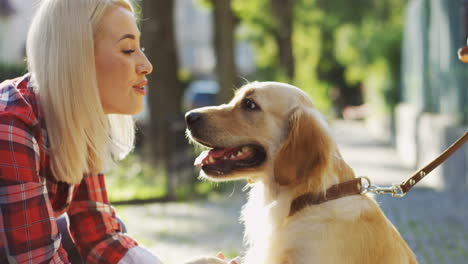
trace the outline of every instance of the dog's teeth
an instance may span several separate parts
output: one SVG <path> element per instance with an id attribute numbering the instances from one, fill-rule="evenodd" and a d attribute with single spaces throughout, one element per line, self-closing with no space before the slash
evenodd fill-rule
<path id="1" fill-rule="evenodd" d="M 251 148 L 247 146 L 242 147 L 242 150 L 240 151 L 245 152 L 249 152 Z"/>
<path id="2" fill-rule="evenodd" d="M 229 157 L 232 159 L 236 157 L 237 156 L 233 154 Z"/>
<path id="3" fill-rule="evenodd" d="M 243 153 L 243 152 L 239 150 L 237 154 L 237 157 L 241 156 Z"/>
<path id="4" fill-rule="evenodd" d="M 208 163 L 211 164 L 215 162 L 214 158 L 210 156 L 208 160 Z"/>
<path id="5" fill-rule="evenodd" d="M 224 157 L 221 159 L 226 160 L 229 158 L 227 156 L 222 156 Z"/>

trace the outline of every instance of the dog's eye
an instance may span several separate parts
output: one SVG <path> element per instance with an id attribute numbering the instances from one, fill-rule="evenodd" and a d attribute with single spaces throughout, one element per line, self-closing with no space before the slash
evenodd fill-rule
<path id="1" fill-rule="evenodd" d="M 259 108 L 257 104 L 253 101 L 250 99 L 245 99 L 243 102 L 243 107 L 248 110 L 259 110 Z"/>

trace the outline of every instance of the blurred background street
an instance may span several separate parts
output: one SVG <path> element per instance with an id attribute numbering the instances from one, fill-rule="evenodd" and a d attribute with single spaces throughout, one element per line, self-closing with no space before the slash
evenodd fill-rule
<path id="1" fill-rule="evenodd" d="M 242 253 L 242 228 L 238 220 L 240 208 L 245 201 L 244 182 L 216 184 L 197 180 L 198 171 L 191 165 L 200 150 L 188 144 L 185 134 L 184 112 L 196 107 L 226 103 L 235 89 L 252 80 L 290 82 L 310 95 L 317 107 L 330 122 L 345 159 L 352 165 L 358 175 L 368 176 L 377 184 L 398 183 L 437 156 L 468 129 L 468 66 L 457 59 L 457 50 L 466 44 L 468 33 L 468 0 L 248 0 L 131 0 L 135 7 L 145 52 L 155 68 L 149 79 L 144 111 L 135 117 L 138 133 L 135 151 L 106 173 L 109 198 L 132 235 L 166 260 L 168 264 L 176 264 L 191 256 L 202 254 L 214 255 L 221 250 L 232 257 Z M 375 197 L 416 253 L 421 263 L 466 263 L 468 257 L 468 144 L 422 181 L 405 198 Z M 28 28 L 39 0 L 0 0 L 0 82 L 27 73 L 25 44 Z"/>

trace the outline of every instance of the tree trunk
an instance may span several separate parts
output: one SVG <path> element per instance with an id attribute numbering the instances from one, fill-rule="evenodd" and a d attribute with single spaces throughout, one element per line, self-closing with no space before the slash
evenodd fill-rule
<path id="1" fill-rule="evenodd" d="M 179 126 L 173 125 L 184 121 L 181 111 L 181 106 L 182 88 L 177 76 L 178 64 L 174 27 L 174 0 L 144 0 L 142 5 L 143 13 L 142 32 L 142 40 L 143 44 L 146 48 L 146 53 L 149 59 L 154 64 L 154 70 L 152 74 L 148 76 L 149 82 L 148 100 L 150 113 L 149 123 L 149 130 L 146 134 L 146 139 L 151 145 L 151 150 L 152 159 L 160 168 L 164 169 L 168 178 L 168 195 L 171 199 L 174 196 L 175 180 L 170 174 L 171 170 L 171 161 L 172 153 L 175 153 L 174 147 L 176 142 L 185 138 L 171 129 Z"/>
<path id="2" fill-rule="evenodd" d="M 237 73 L 236 69 L 234 53 L 234 47 L 235 43 L 234 38 L 235 20 L 231 8 L 231 0 L 212 0 L 214 19 L 213 26 L 214 24 L 214 43 L 216 54 L 216 72 L 217 78 L 220 88 L 217 99 L 218 103 L 226 103 L 233 97 L 233 89 L 237 86 L 236 77 Z"/>
<path id="3" fill-rule="evenodd" d="M 292 36 L 293 30 L 293 11 L 296 0 L 271 0 L 272 11 L 272 15 L 274 19 L 275 23 L 274 30 L 274 35 L 279 51 L 279 63 L 281 68 L 286 74 L 288 78 L 292 80 L 294 78 L 295 70 L 295 64 L 293 52 Z"/>

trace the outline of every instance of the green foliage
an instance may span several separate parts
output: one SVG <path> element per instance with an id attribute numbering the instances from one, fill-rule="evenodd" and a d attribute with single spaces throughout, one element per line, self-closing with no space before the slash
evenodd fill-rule
<path id="1" fill-rule="evenodd" d="M 315 8 L 316 1 L 312 0 L 297 1 L 295 11 L 296 17 L 294 25 L 295 30 L 293 35 L 294 51 L 294 55 L 296 59 L 296 70 L 294 84 L 306 91 L 313 100 L 319 110 L 326 112 L 330 106 L 330 101 L 328 97 L 328 83 L 322 81 L 318 76 L 317 69 L 321 59 L 322 50 L 324 49 L 323 42 L 323 33 L 318 23 L 325 16 L 322 10 Z"/>
<path id="2" fill-rule="evenodd" d="M 364 87 L 365 101 L 369 103 L 374 114 L 381 115 L 386 115 L 390 113 L 398 100 L 399 94 L 398 86 L 400 62 L 400 57 L 402 34 L 402 25 L 400 20 L 390 17 L 386 19 L 379 19 L 373 14 L 363 18 L 361 22 L 352 24 L 347 23 L 339 26 L 335 32 L 335 40 L 334 51 L 338 62 L 345 66 L 345 79 L 350 86 L 357 83 L 362 83 Z"/>
<path id="3" fill-rule="evenodd" d="M 296 0 L 294 15 L 293 49 L 296 60 L 295 64 L 296 72 L 293 80 L 288 80 L 283 72 L 278 68 L 278 48 L 272 33 L 275 19 L 271 15 L 270 0 L 253 0 L 249 1 L 233 0 L 233 10 L 241 20 L 241 24 L 247 29 L 242 38 L 250 42 L 255 49 L 258 79 L 290 82 L 306 91 L 322 111 L 329 109 L 331 105 L 329 94 L 330 87 L 342 87 L 349 89 L 364 85 L 365 100 L 370 102 L 378 108 L 380 113 L 388 113 L 395 104 L 399 97 L 398 86 L 399 80 L 400 55 L 403 21 L 403 11 L 406 0 L 358 0 L 350 1 L 328 0 Z"/>
<path id="4" fill-rule="evenodd" d="M 111 202 L 135 200 L 144 200 L 158 198 L 162 198 L 166 196 L 168 192 L 167 188 L 167 176 L 164 170 L 156 168 L 150 164 L 142 160 L 138 154 L 133 153 L 127 156 L 124 160 L 117 162 L 115 166 L 110 171 L 106 173 L 106 179 L 109 199 Z M 231 192 L 237 184 L 233 182 L 223 183 L 218 183 L 202 180 L 195 180 L 194 182 L 188 183 L 179 183 L 175 192 L 175 198 L 178 200 L 187 200 L 205 197 L 215 193 L 220 193 Z M 199 172 L 194 169 L 192 177 L 196 178 Z"/>
<path id="5" fill-rule="evenodd" d="M 244 1 L 242 0 L 233 0 L 232 5 L 233 11 L 236 16 L 240 18 L 241 23 L 246 29 L 240 37 L 245 40 L 251 43 L 255 49 L 257 70 L 257 78 L 261 80 L 276 80 L 281 79 L 282 74 L 277 65 L 278 48 L 277 47 L 272 33 L 273 21 L 270 14 L 270 9 L 267 0 Z M 264 10 L 266 12 L 257 12 L 260 10 Z"/>
<path id="6" fill-rule="evenodd" d="M 110 170 L 106 175 L 106 179 L 108 188 L 108 194 L 110 201 L 121 201 L 137 199 L 141 199 L 160 198 L 165 196 L 167 192 L 165 188 L 166 184 L 166 178 L 163 172 L 159 171 L 140 160 L 138 156 L 134 154 L 117 163 L 115 167 Z"/>
<path id="7" fill-rule="evenodd" d="M 394 104 L 392 101 L 392 97 L 393 90 L 397 85 L 397 84 L 392 77 L 391 69 L 387 61 L 382 59 L 376 61 L 367 67 L 367 76 L 364 77 L 363 80 L 364 87 L 368 89 L 365 92 L 365 100 L 373 111 L 374 116 L 384 116 L 390 113 Z"/>
<path id="8" fill-rule="evenodd" d="M 12 79 L 23 75 L 27 72 L 26 67 L 26 65 L 22 64 L 12 64 L 0 63 L 0 82 L 1 82 L 8 79 Z"/>
<path id="9" fill-rule="evenodd" d="M 134 10 L 135 17 L 138 25 L 141 26 L 141 23 L 143 19 L 143 15 L 142 6 L 141 0 L 130 0 L 130 4 L 131 4 Z"/>
<path id="10" fill-rule="evenodd" d="M 274 20 L 271 15 L 271 11 L 269 3 L 269 0 L 254 0 L 250 1 L 238 0 L 232 0 L 232 4 L 233 12 L 241 19 L 241 23 L 247 27 L 252 34 L 253 39 L 260 40 L 260 37 L 264 35 L 270 35 L 273 27 Z"/>
<path id="11" fill-rule="evenodd" d="M 233 0 L 233 7 L 234 11 L 241 20 L 242 25 L 247 28 L 247 32 L 241 37 L 251 43 L 255 49 L 257 70 L 257 79 L 263 81 L 270 80 L 291 83 L 299 87 L 308 93 L 313 99 L 315 103 L 321 110 L 325 110 L 329 108 L 330 104 L 328 97 L 328 85 L 322 82 L 317 78 L 316 69 L 319 58 L 321 43 L 316 39 L 320 39 L 320 30 L 318 26 L 313 24 L 317 18 L 322 16 L 320 10 L 306 10 L 307 3 L 302 6 L 296 6 L 295 12 L 301 14 L 295 17 L 293 39 L 296 75 L 292 80 L 287 77 L 286 73 L 281 70 L 278 65 L 278 48 L 273 35 L 273 30 L 276 21 L 271 15 L 270 1 L 266 0 L 257 0 L 251 1 Z"/>
<path id="12" fill-rule="evenodd" d="M 212 10 L 213 6 L 212 1 L 214 0 L 198 0 L 197 2 L 199 6 L 200 6 L 206 9 L 211 10 Z"/>

